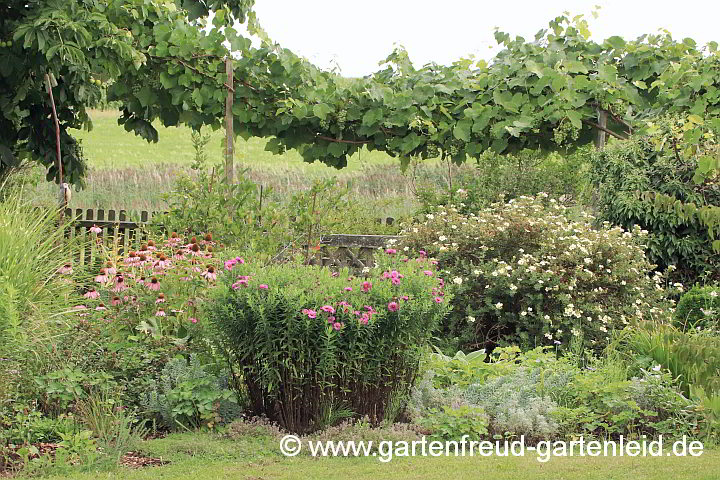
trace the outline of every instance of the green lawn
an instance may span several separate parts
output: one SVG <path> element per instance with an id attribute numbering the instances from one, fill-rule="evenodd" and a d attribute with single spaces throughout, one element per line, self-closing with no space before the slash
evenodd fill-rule
<path id="1" fill-rule="evenodd" d="M 125 132 L 124 127 L 117 125 L 118 111 L 90 111 L 94 126 L 90 132 L 82 130 L 73 130 L 72 134 L 81 140 L 89 165 L 96 169 L 122 169 L 130 167 L 144 167 L 161 164 L 190 165 L 194 154 L 191 139 L 191 129 L 185 126 L 165 128 L 158 121 L 154 124 L 159 133 L 159 143 L 149 143 L 132 132 Z M 267 139 L 252 138 L 247 141 L 239 137 L 236 142 L 236 162 L 252 165 L 262 165 L 271 169 L 293 168 L 316 174 L 337 172 L 337 170 L 317 162 L 310 164 L 305 163 L 297 152 L 290 151 L 282 155 L 277 155 L 264 151 Z M 348 162 L 348 168 L 342 171 L 357 171 L 365 164 L 397 164 L 399 161 L 381 152 L 369 152 L 365 151 L 354 155 Z M 207 128 L 202 132 L 212 134 L 212 139 L 206 148 L 211 160 L 220 161 L 223 157 L 224 130 L 213 131 Z"/>
<path id="2" fill-rule="evenodd" d="M 523 480 L 527 479 L 574 480 L 720 480 L 720 450 L 709 450 L 699 457 L 619 457 L 615 458 L 585 457 L 552 458 L 546 463 L 538 462 L 534 456 L 501 458 L 497 457 L 423 457 L 394 459 L 388 463 L 382 463 L 376 458 L 313 458 L 301 455 L 293 458 L 282 457 L 275 442 L 268 439 L 246 438 L 234 440 L 199 433 L 172 435 L 166 438 L 147 442 L 144 448 L 145 453 L 171 461 L 170 465 L 131 470 L 126 468 L 109 471 L 97 471 L 53 478 L 134 480 L 163 478 L 176 480 L 281 479 L 424 479 L 489 478 L 495 480 Z"/>

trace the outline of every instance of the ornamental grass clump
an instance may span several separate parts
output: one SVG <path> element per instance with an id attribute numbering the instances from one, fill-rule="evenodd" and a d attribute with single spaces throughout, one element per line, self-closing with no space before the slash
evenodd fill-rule
<path id="1" fill-rule="evenodd" d="M 436 256 L 441 270 L 452 287 L 455 300 L 453 311 L 443 326 L 445 337 L 457 342 L 449 347 L 471 350 L 513 344 L 528 348 L 546 345 L 564 349 L 572 342 L 576 347 L 600 350 L 609 341 L 612 331 L 624 328 L 635 320 L 668 318 L 669 310 L 664 300 L 663 275 L 654 271 L 643 251 L 642 241 L 646 233 L 638 229 L 631 232 L 604 224 L 596 228 L 590 215 L 575 213 L 544 195 L 537 198 L 522 197 L 465 215 L 452 206 L 427 214 L 424 222 L 408 227 L 403 243 L 395 247 L 401 250 L 420 251 Z"/>
<path id="2" fill-rule="evenodd" d="M 378 254 L 376 267 L 365 271 L 363 276 L 355 277 L 346 269 L 334 274 L 327 269 L 293 263 L 260 267 L 251 262 L 233 265 L 231 275 L 224 275 L 225 286 L 214 290 L 204 311 L 215 327 L 233 363 L 240 367 L 254 415 L 265 415 L 286 430 L 301 433 L 311 432 L 348 416 L 367 417 L 375 423 L 396 415 L 416 376 L 420 358 L 434 331 L 449 308 L 450 296 L 444 292 L 440 278 L 422 273 L 435 270 L 431 260 L 402 258 L 394 253 Z"/>

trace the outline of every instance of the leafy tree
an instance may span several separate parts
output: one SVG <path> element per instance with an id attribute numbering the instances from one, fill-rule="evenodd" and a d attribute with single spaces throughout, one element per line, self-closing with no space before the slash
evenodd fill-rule
<path id="1" fill-rule="evenodd" d="M 121 125 L 152 142 L 158 139 L 152 120 L 159 120 L 165 125 L 220 126 L 227 91 L 224 60 L 229 53 L 226 41 L 235 56 L 234 109 L 236 135 L 271 137 L 267 148 L 277 154 L 294 147 L 308 162 L 318 160 L 342 169 L 350 155 L 362 147 L 386 151 L 406 165 L 411 156 L 450 158 L 458 164 L 489 149 L 502 153 L 526 148 L 568 150 L 592 141 L 600 116 L 608 116 L 606 134 L 622 138 L 643 128 L 646 121 L 667 110 L 701 119 L 685 132 L 683 140 L 692 150 L 704 136 L 715 136 L 720 126 L 720 74 L 716 43 L 699 49 L 693 40 L 674 41 L 669 33 L 641 37 L 632 42 L 614 36 L 601 43 L 591 41 L 584 18 L 559 16 L 530 41 L 497 31 L 496 38 L 504 47 L 491 64 L 464 59 L 449 66 L 430 64 L 416 70 L 403 49 L 389 54 L 379 71 L 365 78 L 344 78 L 317 68 L 290 51 L 272 43 L 259 26 L 251 9 L 253 0 L 11 0 L 0 8 L 0 157 L 3 167 L 22 159 L 36 159 L 48 167 L 48 179 L 55 177 L 53 164 L 54 138 L 43 78 L 49 72 L 56 78 L 64 166 L 71 182 L 80 183 L 84 169 L 80 148 L 66 130 L 92 126 L 85 109 L 107 88 L 107 99 L 121 104 Z M 248 23 L 249 30 L 263 39 L 259 49 L 232 27 L 236 20 Z"/>

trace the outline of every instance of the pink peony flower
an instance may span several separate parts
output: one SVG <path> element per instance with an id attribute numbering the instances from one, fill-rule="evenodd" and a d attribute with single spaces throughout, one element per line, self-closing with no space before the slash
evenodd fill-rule
<path id="1" fill-rule="evenodd" d="M 368 281 L 364 281 L 366 282 L 363 282 L 362 287 L 363 292 L 368 292 L 370 291 L 372 287 L 372 283 Z"/>
<path id="2" fill-rule="evenodd" d="M 395 301 L 391 301 L 388 305 L 388 310 L 392 312 L 396 312 L 398 309 L 399 308 L 397 303 Z"/>

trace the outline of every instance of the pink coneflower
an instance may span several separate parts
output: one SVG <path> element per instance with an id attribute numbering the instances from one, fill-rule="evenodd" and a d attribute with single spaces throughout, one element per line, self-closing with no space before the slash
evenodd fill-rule
<path id="1" fill-rule="evenodd" d="M 93 226 L 89 228 L 89 230 L 91 233 L 98 234 L 102 233 L 102 229 L 95 224 L 93 224 Z"/>
<path id="2" fill-rule="evenodd" d="M 107 263 L 106 261 L 106 270 L 109 276 L 110 275 L 114 275 L 118 272 L 117 271 L 112 262 L 108 261 Z"/>
<path id="3" fill-rule="evenodd" d="M 435 297 L 434 300 L 437 303 L 442 303 L 443 300 L 442 297 Z"/>
<path id="4" fill-rule="evenodd" d="M 344 291 L 352 291 L 352 287 L 348 287 L 350 286 L 346 287 L 345 286 Z"/>
<path id="5" fill-rule="evenodd" d="M 142 285 L 144 284 L 146 280 L 144 276 L 143 276 L 139 278 L 141 279 L 136 280 L 136 283 Z"/>
<path id="6" fill-rule="evenodd" d="M 391 279 L 391 283 L 394 285 L 399 285 L 401 283 L 400 278 L 396 277 L 392 277 Z"/>
<path id="7" fill-rule="evenodd" d="M 269 286 L 265 284 L 260 284 L 258 287 L 258 288 L 263 289 L 269 289 Z"/>
<path id="8" fill-rule="evenodd" d="M 335 323 L 336 319 L 336 317 L 331 315 L 328 318 L 328 322 L 331 323 Z"/>
<path id="9" fill-rule="evenodd" d="M 312 319 L 316 318 L 317 314 L 317 312 L 313 310 L 309 309 L 304 309 L 303 308 L 302 313 L 307 315 L 308 317 Z"/>
<path id="10" fill-rule="evenodd" d="M 406 295 L 405 295 L 401 297 L 402 300 L 407 301 L 409 300 L 409 297 Z"/>
<path id="11" fill-rule="evenodd" d="M 148 251 L 152 251 L 156 250 L 156 246 L 154 241 L 153 240 L 149 240 L 147 243 L 147 247 L 146 247 Z"/>
<path id="12" fill-rule="evenodd" d="M 183 254 L 182 250 L 176 250 L 173 256 L 173 258 L 179 260 L 183 260 L 185 259 L 185 255 Z"/>
<path id="13" fill-rule="evenodd" d="M 189 320 L 191 323 L 195 324 L 199 321 L 194 317 L 190 317 Z"/>
<path id="14" fill-rule="evenodd" d="M 344 325 L 344 324 L 340 322 L 337 322 L 333 324 L 333 329 L 337 331 L 339 331 Z"/>
<path id="15" fill-rule="evenodd" d="M 439 286 L 440 288 L 444 287 L 445 283 L 443 279 L 441 278 L 437 279 L 439 280 Z"/>
<path id="16" fill-rule="evenodd" d="M 214 243 L 212 239 L 212 234 L 210 233 L 206 233 L 201 242 L 201 244 L 207 244 L 214 245 Z"/>
<path id="17" fill-rule="evenodd" d="M 128 288 L 127 284 L 124 280 L 124 278 L 122 275 L 118 274 L 115 278 L 115 285 L 111 290 L 116 293 L 121 292 L 127 289 Z"/>
<path id="18" fill-rule="evenodd" d="M 130 265 L 137 263 L 138 259 L 136 252 L 132 251 L 128 252 L 128 257 L 124 259 L 124 263 Z"/>
<path id="19" fill-rule="evenodd" d="M 331 277 L 338 277 L 339 275 L 339 273 L 337 272 L 332 272 L 331 275 Z"/>
<path id="20" fill-rule="evenodd" d="M 372 287 L 372 283 L 368 281 L 364 281 L 362 285 L 362 288 L 363 292 L 368 292 L 370 291 Z"/>
<path id="21" fill-rule="evenodd" d="M 331 306 L 329 305 L 325 305 L 321 307 L 322 312 L 323 311 L 331 314 L 335 313 L 335 309 Z"/>
<path id="22" fill-rule="evenodd" d="M 237 264 L 237 260 L 233 258 L 234 259 L 227 260 L 224 262 L 224 266 L 227 271 L 231 271 L 233 267 Z"/>
<path id="23" fill-rule="evenodd" d="M 436 260 L 432 260 L 429 262 L 433 265 L 438 265 L 438 261 Z"/>
<path id="24" fill-rule="evenodd" d="M 367 311 L 371 313 L 376 313 L 373 308 L 372 306 L 366 305 L 363 308 Z"/>
<path id="25" fill-rule="evenodd" d="M 66 263 L 57 270 L 58 273 L 63 274 L 71 274 L 73 273 L 73 269 L 71 264 L 67 263 Z"/>
<path id="26" fill-rule="evenodd" d="M 155 302 L 156 304 L 163 303 L 166 301 L 165 295 L 163 293 L 159 293 L 157 298 Z"/>
<path id="27" fill-rule="evenodd" d="M 111 301 L 111 305 L 114 306 L 118 306 L 122 304 L 122 300 L 118 296 L 114 296 Z"/>
<path id="28" fill-rule="evenodd" d="M 94 288 L 90 290 L 83 295 L 85 298 L 94 299 L 98 298 L 101 295 Z"/>
<path id="29" fill-rule="evenodd" d="M 165 311 L 161 308 L 160 308 L 156 311 L 155 316 L 160 317 L 165 317 L 166 315 Z"/>
<path id="30" fill-rule="evenodd" d="M 157 278 L 153 276 L 150 281 L 149 283 L 145 283 L 146 286 L 151 290 L 152 290 L 156 291 L 160 289 L 160 284 Z"/>
<path id="31" fill-rule="evenodd" d="M 363 314 L 358 320 L 359 323 L 363 325 L 367 325 L 369 322 L 369 317 L 367 314 Z"/>
<path id="32" fill-rule="evenodd" d="M 390 301 L 387 307 L 389 311 L 394 312 L 396 312 L 397 311 L 399 307 L 398 304 L 394 301 Z"/>
<path id="33" fill-rule="evenodd" d="M 101 303 L 94 309 L 97 311 L 103 311 L 107 310 L 107 309 L 103 303 Z"/>
<path id="34" fill-rule="evenodd" d="M 209 281 L 215 281 L 217 277 L 214 266 L 210 265 L 208 265 L 206 271 L 202 273 L 202 277 Z"/>
<path id="35" fill-rule="evenodd" d="M 109 279 L 106 268 L 102 268 L 100 271 L 100 274 L 95 277 L 94 281 L 98 283 L 107 283 Z"/>
<path id="36" fill-rule="evenodd" d="M 172 232 L 166 243 L 171 246 L 174 246 L 181 242 L 181 240 L 176 232 Z"/>
<path id="37" fill-rule="evenodd" d="M 433 272 L 429 270 L 426 270 L 422 272 L 424 273 L 424 274 L 428 276 L 433 276 Z"/>
<path id="38" fill-rule="evenodd" d="M 232 289 L 236 290 L 242 286 L 247 287 L 248 285 L 248 280 L 244 279 L 242 279 L 232 284 L 231 287 Z"/>
<path id="39" fill-rule="evenodd" d="M 385 253 L 391 255 L 396 253 L 396 249 L 389 248 L 385 250 Z"/>
<path id="40" fill-rule="evenodd" d="M 191 244 L 190 248 L 189 246 L 189 251 L 191 255 L 198 256 L 202 255 L 202 253 L 200 250 L 199 246 L 196 244 Z"/>
<path id="41" fill-rule="evenodd" d="M 77 305 L 73 307 L 73 309 L 78 310 L 84 310 L 88 308 L 84 305 Z"/>
<path id="42" fill-rule="evenodd" d="M 170 268 L 171 266 L 171 262 L 164 254 L 160 254 L 160 255 L 157 262 L 155 262 L 155 268 L 158 269 L 163 269 Z"/>

